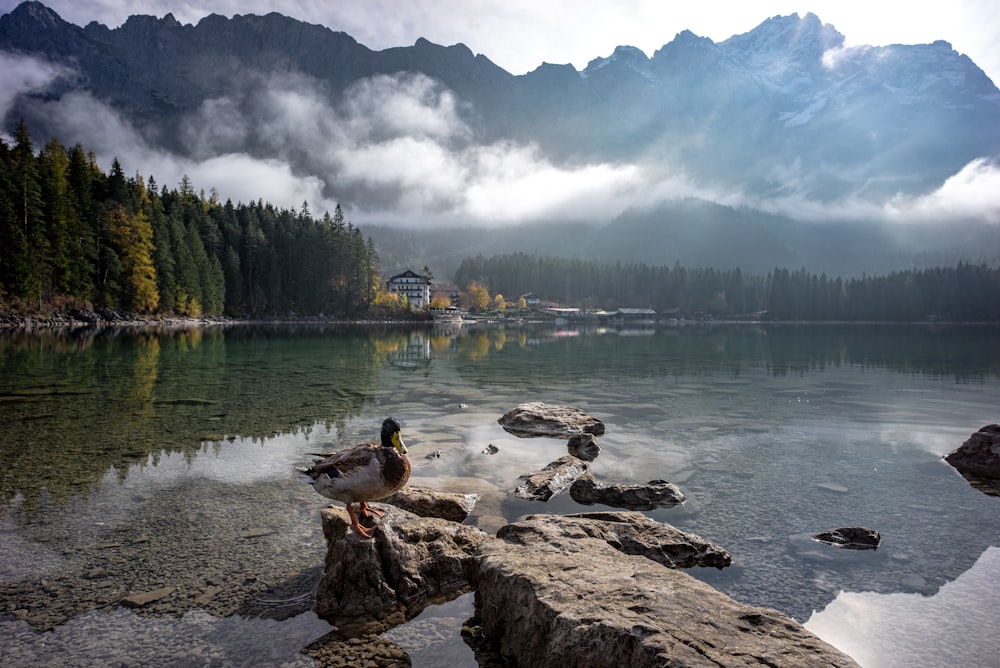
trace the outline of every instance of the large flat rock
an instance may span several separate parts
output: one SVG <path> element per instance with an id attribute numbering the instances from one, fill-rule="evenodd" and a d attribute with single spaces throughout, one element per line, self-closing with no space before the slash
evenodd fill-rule
<path id="1" fill-rule="evenodd" d="M 856 666 L 855 662 L 804 629 L 798 622 L 774 610 L 743 605 L 683 572 L 666 567 L 644 556 L 624 553 L 605 537 L 591 537 L 586 529 L 569 538 L 561 528 L 541 526 L 550 520 L 533 518 L 516 524 L 535 524 L 516 531 L 516 541 L 502 540 L 483 543 L 476 564 L 476 609 L 483 632 L 499 653 L 521 666 L 564 668 L 599 666 L 767 666 L 797 668 L 804 666 Z"/>

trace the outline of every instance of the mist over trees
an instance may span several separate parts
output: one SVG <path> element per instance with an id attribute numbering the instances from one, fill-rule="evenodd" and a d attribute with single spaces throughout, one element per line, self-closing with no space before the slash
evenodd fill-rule
<path id="1" fill-rule="evenodd" d="M 649 265 L 642 263 L 596 263 L 583 260 L 515 253 L 485 257 L 481 255 L 464 259 L 455 277 L 460 286 L 477 282 L 513 300 L 529 292 L 540 299 L 598 309 L 651 308 L 659 313 L 726 318 L 759 317 L 770 320 L 908 322 L 930 320 L 971 322 L 1000 320 L 1000 268 L 961 263 L 955 267 L 902 271 L 880 276 L 863 276 L 846 280 L 813 274 L 804 269 L 792 271 L 778 267 L 764 275 L 744 274 L 740 269 L 724 270 Z"/>
<path id="2" fill-rule="evenodd" d="M 194 316 L 222 314 L 256 316 L 285 313 L 356 315 L 367 312 L 376 299 L 380 282 L 376 250 L 356 226 L 346 221 L 340 207 L 316 220 L 304 202 L 300 211 L 280 209 L 260 201 L 248 204 L 220 203 L 216 195 L 197 194 L 186 176 L 174 190 L 158 186 L 153 178 L 127 177 L 117 159 L 106 175 L 79 144 L 67 149 L 53 138 L 37 154 L 25 123 L 16 128 L 13 147 L 0 139 L 0 301 L 41 310 L 44 306 L 119 309 L 137 313 L 158 313 Z"/>
<path id="3" fill-rule="evenodd" d="M 375 244 L 345 218 L 341 208 L 315 219 L 305 202 L 298 211 L 277 208 L 262 201 L 236 204 L 197 192 L 187 176 L 173 189 L 158 185 L 153 177 L 128 176 L 116 158 L 106 175 L 79 144 L 68 149 L 53 138 L 37 153 L 24 122 L 16 128 L 12 146 L 0 138 L 0 304 L 25 310 L 87 308 L 188 316 L 219 315 L 262 317 L 291 314 L 353 317 L 373 314 L 373 307 L 405 307 L 384 291 Z M 453 279 L 466 295 L 474 296 L 476 309 L 521 304 L 526 292 L 551 302 L 597 309 L 650 308 L 662 314 L 732 318 L 752 316 L 776 320 L 879 321 L 1000 321 L 1000 267 L 963 263 L 953 267 L 898 271 L 886 275 L 843 278 L 781 268 L 762 273 L 629 262 L 602 262 L 517 252 L 464 258 Z"/>

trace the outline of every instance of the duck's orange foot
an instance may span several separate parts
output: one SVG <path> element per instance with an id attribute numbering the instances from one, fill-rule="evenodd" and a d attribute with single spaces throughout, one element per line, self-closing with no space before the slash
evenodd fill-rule
<path id="1" fill-rule="evenodd" d="M 353 509 L 352 505 L 348 502 L 347 506 L 347 510 L 351 521 L 351 525 L 354 531 L 363 538 L 372 539 L 373 535 L 371 532 L 374 528 L 370 530 L 364 527 L 359 523 L 358 518 Z"/>
<path id="2" fill-rule="evenodd" d="M 360 502 L 359 507 L 362 514 L 366 517 L 372 517 L 381 518 L 385 516 L 385 512 L 369 506 L 366 502 Z"/>

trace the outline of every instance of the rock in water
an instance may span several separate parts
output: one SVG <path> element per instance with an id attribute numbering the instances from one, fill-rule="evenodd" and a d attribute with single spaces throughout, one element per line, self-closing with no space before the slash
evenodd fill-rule
<path id="1" fill-rule="evenodd" d="M 671 507 L 683 504 L 687 499 L 678 487 L 662 480 L 654 480 L 644 484 L 625 484 L 605 485 L 598 482 L 588 473 L 573 482 L 570 488 L 570 495 L 578 503 L 585 505 L 593 505 L 597 503 L 609 506 L 631 510 L 651 510 L 662 507 Z"/>
<path id="2" fill-rule="evenodd" d="M 992 424 L 983 427 L 972 435 L 963 444 L 946 455 L 944 459 L 963 475 L 971 484 L 986 493 L 995 496 L 1000 496 L 1000 424 Z"/>
<path id="3" fill-rule="evenodd" d="M 531 500 L 547 501 L 570 485 L 589 470 L 589 465 L 573 456 L 568 455 L 549 464 L 541 471 L 521 477 L 526 481 L 515 489 L 515 496 L 522 499 Z"/>
<path id="4" fill-rule="evenodd" d="M 595 538 L 626 554 L 642 556 L 670 568 L 713 567 L 722 569 L 732 564 L 732 557 L 725 549 L 695 534 L 684 532 L 670 525 L 653 520 L 638 512 L 596 512 L 565 515 L 530 515 L 521 521 L 504 526 L 499 530 L 497 537 L 511 543 L 529 545 L 553 543 L 562 545 L 568 539 Z"/>
<path id="5" fill-rule="evenodd" d="M 605 431 L 604 423 L 579 409 L 552 405 L 539 402 L 528 402 L 520 405 L 502 415 L 498 422 L 506 431 L 520 437 L 544 437 L 567 438 L 577 434 L 588 433 L 601 436 Z"/>
<path id="6" fill-rule="evenodd" d="M 323 529 L 328 545 L 325 568 L 317 587 L 315 610 L 319 617 L 338 627 L 341 637 L 352 637 L 382 632 L 414 617 L 429 605 L 443 603 L 471 590 L 466 574 L 467 565 L 479 544 L 490 537 L 479 529 L 436 518 L 423 518 L 390 506 L 380 507 L 386 512 L 371 540 L 362 539 L 349 530 L 350 521 L 345 508 L 331 505 L 321 511 Z"/>
<path id="7" fill-rule="evenodd" d="M 567 668 L 571 666 L 697 666 L 701 665 L 799 667 L 857 666 L 852 660 L 804 629 L 798 622 L 774 610 L 743 605 L 683 572 L 666 567 L 643 556 L 622 553 L 596 523 L 587 529 L 584 519 L 569 523 L 546 516 L 527 518 L 502 534 L 505 540 L 483 543 L 476 561 L 476 612 L 485 638 L 501 654 L 520 666 Z"/>
<path id="8" fill-rule="evenodd" d="M 862 527 L 846 527 L 821 532 L 812 536 L 813 540 L 845 549 L 866 550 L 873 550 L 878 548 L 881 539 L 878 531 Z"/>
<path id="9" fill-rule="evenodd" d="M 567 445 L 569 454 L 587 462 L 595 460 L 600 452 L 600 447 L 593 434 L 587 433 L 577 434 L 570 437 Z"/>

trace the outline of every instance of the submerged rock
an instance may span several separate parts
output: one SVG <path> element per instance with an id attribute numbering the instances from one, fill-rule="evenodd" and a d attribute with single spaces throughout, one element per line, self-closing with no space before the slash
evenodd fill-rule
<path id="1" fill-rule="evenodd" d="M 520 477 L 526 481 L 516 488 L 514 493 L 519 499 L 547 501 L 570 485 L 589 470 L 589 464 L 574 457 L 568 455 L 549 464 L 541 471 Z"/>
<path id="2" fill-rule="evenodd" d="M 133 592 L 123 598 L 120 602 L 121 605 L 128 607 L 142 607 L 150 603 L 156 602 L 169 596 L 176 591 L 176 587 L 170 586 L 165 586 L 155 590 L 142 592 Z"/>
<path id="3" fill-rule="evenodd" d="M 874 550 L 878 548 L 881 539 L 878 531 L 862 527 L 849 527 L 829 530 L 813 535 L 812 539 L 819 542 L 847 549 L 864 550 Z"/>
<path id="4" fill-rule="evenodd" d="M 651 510 L 662 507 L 671 507 L 683 504 L 687 499 L 678 487 L 668 482 L 661 480 L 654 480 L 644 484 L 625 484 L 603 485 L 588 473 L 573 482 L 570 488 L 570 495 L 578 503 L 585 505 L 601 504 L 631 510 Z"/>
<path id="5" fill-rule="evenodd" d="M 371 634 L 355 638 L 345 639 L 338 632 L 334 631 L 323 636 L 302 649 L 302 653 L 312 658 L 321 668 L 355 668 L 359 666 L 374 666 L 407 667 L 413 665 L 410 657 L 402 648 L 378 634 Z"/>
<path id="6" fill-rule="evenodd" d="M 577 434 L 570 437 L 568 443 L 568 450 L 569 454 L 585 461 L 592 461 L 596 459 L 600 452 L 600 447 L 593 434 L 587 433 Z"/>
<path id="7" fill-rule="evenodd" d="M 605 427 L 603 422 L 578 409 L 547 404 L 540 402 L 522 403 L 499 418 L 498 423 L 508 432 L 520 437 L 544 437 L 567 438 L 576 434 L 587 433 L 598 435 L 604 434 Z"/>

